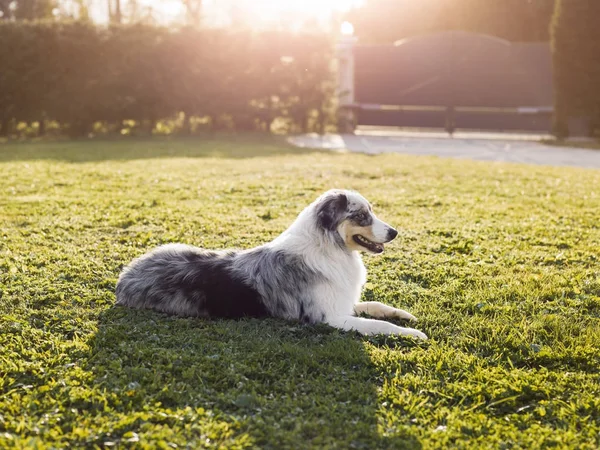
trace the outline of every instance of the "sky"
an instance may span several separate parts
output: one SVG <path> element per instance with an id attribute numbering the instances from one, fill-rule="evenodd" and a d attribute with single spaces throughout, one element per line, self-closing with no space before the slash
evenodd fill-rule
<path id="1" fill-rule="evenodd" d="M 308 20 L 312 20 L 325 25 L 334 12 L 346 11 L 354 6 L 360 5 L 365 0 L 204 0 L 204 19 L 206 24 L 217 26 L 231 24 L 232 16 L 246 24 L 258 27 L 273 25 L 283 21 L 300 24 Z M 136 6 L 140 15 L 152 10 L 155 18 L 160 22 L 164 24 L 174 21 L 183 16 L 185 10 L 180 0 L 136 0 Z M 107 22 L 107 13 L 106 0 L 93 0 L 92 17 L 99 22 Z M 127 0 L 121 0 L 123 9 L 126 14 L 130 5 Z"/>

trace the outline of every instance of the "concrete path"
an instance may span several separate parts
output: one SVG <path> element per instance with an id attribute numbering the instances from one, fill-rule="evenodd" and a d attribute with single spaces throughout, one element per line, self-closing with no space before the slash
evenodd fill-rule
<path id="1" fill-rule="evenodd" d="M 293 137 L 288 140 L 298 147 L 321 149 L 344 150 L 369 154 L 391 153 L 390 152 L 418 155 L 431 155 L 445 157 L 490 161 L 498 161 L 555 166 L 569 166 L 600 169 L 600 150 L 584 149 L 573 147 L 560 147 L 540 143 L 542 139 L 550 138 L 549 136 L 490 133 L 456 133 L 452 138 L 441 132 L 408 132 L 404 131 L 390 132 L 367 131 L 360 131 L 353 135 L 341 135 L 333 134 L 322 136 L 312 134 Z"/>

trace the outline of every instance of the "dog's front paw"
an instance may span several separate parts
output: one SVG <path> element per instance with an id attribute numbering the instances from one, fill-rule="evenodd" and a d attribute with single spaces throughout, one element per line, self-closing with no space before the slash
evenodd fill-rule
<path id="1" fill-rule="evenodd" d="M 407 320 L 411 321 L 416 322 L 419 320 L 416 317 L 404 310 L 400 309 L 394 308 L 393 315 L 392 313 L 391 317 L 399 319 Z"/>
<path id="2" fill-rule="evenodd" d="M 393 335 L 408 336 L 424 340 L 428 340 L 428 336 L 422 332 L 418 330 L 411 328 L 400 327 L 396 325 L 389 323 L 385 323 L 377 332 L 384 334 Z"/>
<path id="3" fill-rule="evenodd" d="M 428 340 L 428 336 L 424 333 L 418 330 L 409 328 L 404 328 L 400 335 L 409 336 L 424 340 Z"/>

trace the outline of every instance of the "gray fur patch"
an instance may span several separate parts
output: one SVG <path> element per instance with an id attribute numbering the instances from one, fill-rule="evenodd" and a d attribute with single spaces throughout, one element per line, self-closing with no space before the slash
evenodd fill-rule
<path id="1" fill-rule="evenodd" d="M 241 252 L 213 252 L 182 245 L 169 245 L 159 248 L 133 261 L 122 273 L 117 284 L 117 304 L 142 309 L 150 309 L 181 316 L 213 316 L 217 317 L 268 316 L 313 322 L 322 320 L 323 311 L 314 304 L 311 294 L 314 286 L 321 278 L 306 266 L 301 257 L 284 251 L 261 247 Z"/>
<path id="2" fill-rule="evenodd" d="M 312 322 L 318 322 L 322 316 L 322 312 L 314 303 L 312 299 L 312 287 L 323 278 L 320 275 L 311 270 L 299 256 L 280 250 L 272 250 L 267 247 L 260 247 L 240 254 L 233 264 L 234 270 L 248 281 L 260 294 L 266 308 L 273 316 L 288 319 L 297 319 Z"/>

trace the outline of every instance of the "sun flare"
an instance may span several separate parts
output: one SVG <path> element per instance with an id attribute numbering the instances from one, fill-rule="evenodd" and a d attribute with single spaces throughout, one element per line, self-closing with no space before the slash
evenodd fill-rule
<path id="1" fill-rule="evenodd" d="M 329 18 L 336 13 L 345 11 L 362 4 L 365 0 L 205 0 L 205 11 L 208 17 L 212 16 L 217 18 L 234 15 L 237 20 L 252 25 L 260 26 L 265 24 L 281 22 L 299 22 L 309 20 L 321 20 Z"/>
<path id="2" fill-rule="evenodd" d="M 238 0 L 237 2 L 240 6 L 244 6 L 266 17 L 270 16 L 274 16 L 291 12 L 298 12 L 309 13 L 318 15 L 335 10 L 347 10 L 359 2 L 352 0 L 262 0 Z"/>
<path id="3" fill-rule="evenodd" d="M 190 5 L 201 5 L 201 24 L 211 27 L 238 25 L 243 27 L 260 28 L 275 26 L 280 26 L 300 27 L 308 23 L 316 23 L 327 27 L 332 24 L 331 19 L 337 17 L 344 12 L 364 4 L 366 0 L 189 0 Z M 136 22 L 150 17 L 156 24 L 171 25 L 186 22 L 186 1 L 178 0 L 120 0 L 125 22 Z M 97 23 L 108 23 L 110 14 L 107 1 L 95 1 L 90 3 L 89 10 L 90 17 Z"/>

